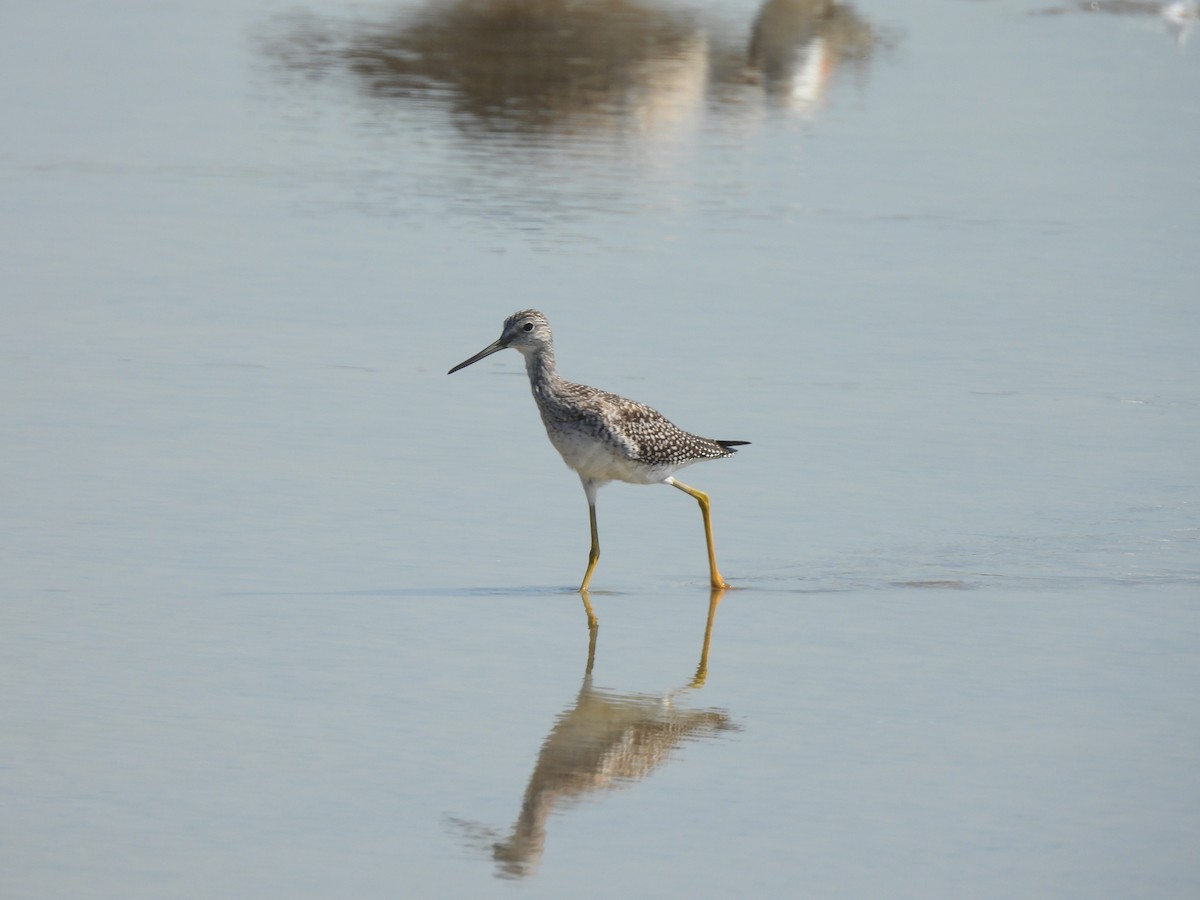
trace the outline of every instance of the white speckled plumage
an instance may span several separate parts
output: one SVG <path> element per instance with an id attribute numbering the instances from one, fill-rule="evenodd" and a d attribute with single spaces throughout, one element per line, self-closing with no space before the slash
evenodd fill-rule
<path id="1" fill-rule="evenodd" d="M 698 499 L 704 516 L 713 588 L 726 587 L 717 570 L 713 551 L 707 496 L 673 479 L 673 472 L 700 461 L 731 456 L 744 441 L 724 441 L 700 437 L 678 428 L 653 408 L 612 393 L 563 380 L 557 373 L 550 326 L 541 312 L 527 308 L 506 318 L 500 339 L 450 370 L 450 374 L 502 349 L 515 348 L 524 356 L 531 389 L 550 440 L 565 461 L 580 477 L 588 499 L 592 530 L 592 550 L 581 590 L 586 591 L 599 552 L 595 521 L 595 503 L 597 488 L 613 480 L 639 484 L 668 483 Z"/>

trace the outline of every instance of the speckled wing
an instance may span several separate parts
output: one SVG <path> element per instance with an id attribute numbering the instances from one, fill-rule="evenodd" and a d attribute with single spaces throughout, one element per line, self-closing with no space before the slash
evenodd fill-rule
<path id="1" fill-rule="evenodd" d="M 694 435 L 679 428 L 651 407 L 607 392 L 598 392 L 600 402 L 595 409 L 605 422 L 612 441 L 625 447 L 629 459 L 651 466 L 681 465 L 700 460 L 726 457 L 733 454 L 716 441 Z"/>

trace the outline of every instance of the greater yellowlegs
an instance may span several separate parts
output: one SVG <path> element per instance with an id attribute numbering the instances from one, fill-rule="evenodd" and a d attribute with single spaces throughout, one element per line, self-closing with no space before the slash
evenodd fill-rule
<path id="1" fill-rule="evenodd" d="M 615 480 L 636 484 L 666 483 L 697 499 L 702 512 L 713 589 L 728 587 L 718 571 L 713 544 L 709 496 L 672 478 L 673 472 L 699 461 L 732 456 L 733 448 L 750 442 L 708 439 L 683 431 L 649 406 L 595 388 L 565 381 L 557 374 L 550 326 L 539 310 L 521 310 L 506 318 L 500 338 L 470 358 L 450 369 L 448 375 L 505 348 L 517 349 L 524 357 L 532 391 L 550 440 L 569 467 L 576 471 L 582 481 L 589 507 L 591 542 L 587 568 L 579 590 L 586 593 L 600 554 L 595 507 L 597 491 L 602 485 Z"/>

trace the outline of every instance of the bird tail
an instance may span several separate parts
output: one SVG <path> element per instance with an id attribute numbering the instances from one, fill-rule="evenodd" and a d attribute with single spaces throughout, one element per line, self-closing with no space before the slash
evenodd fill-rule
<path id="1" fill-rule="evenodd" d="M 733 452 L 738 452 L 732 448 L 740 446 L 748 445 L 751 443 L 747 441 L 725 440 L 717 440 L 716 443 L 723 449 Z"/>

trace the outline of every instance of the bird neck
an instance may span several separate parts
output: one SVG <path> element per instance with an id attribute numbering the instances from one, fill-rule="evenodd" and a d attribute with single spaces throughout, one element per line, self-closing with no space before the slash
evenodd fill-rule
<path id="1" fill-rule="evenodd" d="M 539 390 L 551 389 L 560 380 L 557 372 L 553 348 L 549 346 L 541 346 L 525 354 L 525 364 L 532 388 L 536 394 Z"/>

